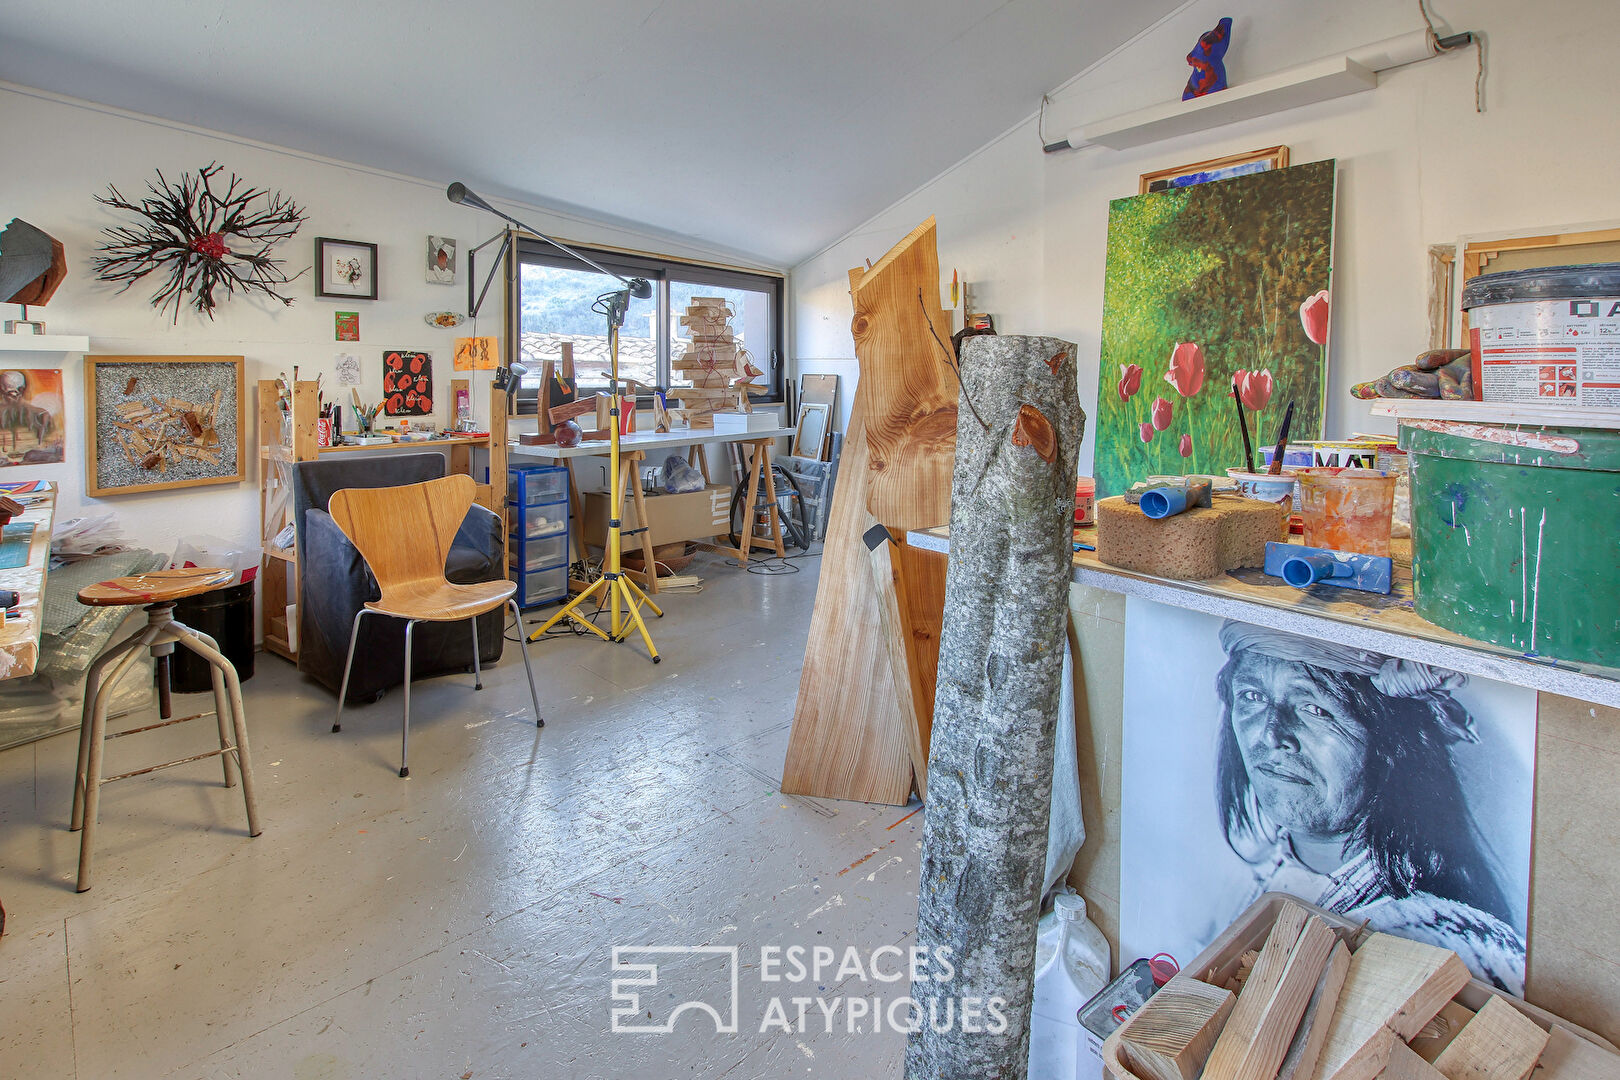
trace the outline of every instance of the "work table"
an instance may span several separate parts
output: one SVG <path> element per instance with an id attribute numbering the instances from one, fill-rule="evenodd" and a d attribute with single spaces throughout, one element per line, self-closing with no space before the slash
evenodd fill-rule
<path id="1" fill-rule="evenodd" d="M 1072 580 L 1078 584 L 1164 604 L 1310 636 L 1601 705 L 1620 707 L 1620 669 L 1537 658 L 1451 632 L 1415 614 L 1409 541 L 1394 541 L 1394 584 L 1388 597 L 1318 584 L 1301 591 L 1255 569 L 1243 569 L 1201 581 L 1174 580 L 1123 570 L 1101 562 L 1092 551 L 1076 551 L 1073 556 Z M 924 549 L 948 552 L 949 528 L 942 527 L 908 533 L 907 542 Z M 1074 534 L 1079 542 L 1094 542 L 1095 529 L 1081 529 Z"/>

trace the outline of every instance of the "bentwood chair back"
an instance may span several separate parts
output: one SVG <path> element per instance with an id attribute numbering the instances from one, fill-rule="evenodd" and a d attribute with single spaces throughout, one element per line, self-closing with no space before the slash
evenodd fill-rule
<path id="1" fill-rule="evenodd" d="M 503 605 L 509 606 L 519 626 L 518 636 L 537 722 L 543 727 L 518 608 L 513 597 L 517 584 L 509 580 L 456 584 L 445 578 L 445 566 L 454 537 L 474 500 L 475 484 L 467 474 L 455 474 L 399 487 L 343 489 L 332 494 L 328 509 L 333 520 L 361 554 L 379 585 L 380 599 L 367 603 L 355 616 L 333 730 L 340 731 L 342 713 L 361 620 L 366 614 L 383 615 L 406 620 L 404 655 L 404 709 L 400 777 L 408 777 L 412 629 L 418 621 L 449 622 L 467 620 L 472 625 L 475 689 L 482 689 L 477 642 L 476 617 Z"/>

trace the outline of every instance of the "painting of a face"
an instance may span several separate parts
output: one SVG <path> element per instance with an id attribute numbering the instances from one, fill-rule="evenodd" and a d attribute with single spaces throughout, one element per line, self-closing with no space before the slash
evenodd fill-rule
<path id="1" fill-rule="evenodd" d="M 1353 713 L 1353 704 L 1309 667 L 1268 657 L 1250 655 L 1236 668 L 1231 680 L 1231 722 L 1255 796 L 1269 817 L 1288 829 L 1322 839 L 1343 835 L 1351 829 L 1366 794 L 1367 730 Z"/>

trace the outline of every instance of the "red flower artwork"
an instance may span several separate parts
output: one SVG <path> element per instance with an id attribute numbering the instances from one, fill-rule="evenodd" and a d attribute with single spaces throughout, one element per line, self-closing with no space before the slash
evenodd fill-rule
<path id="1" fill-rule="evenodd" d="M 1330 307 L 1329 294 L 1328 290 L 1321 290 L 1300 304 L 1300 316 L 1302 325 L 1309 340 L 1318 345 L 1325 344 L 1328 331 Z"/>
<path id="2" fill-rule="evenodd" d="M 1139 435 L 1141 440 L 1144 444 L 1150 443 L 1153 437 L 1154 431 L 1152 424 L 1144 422 L 1139 425 Z"/>
<path id="3" fill-rule="evenodd" d="M 1144 370 L 1138 365 L 1133 363 L 1120 366 L 1121 376 L 1117 388 L 1121 401 L 1128 401 L 1139 390 Z"/>
<path id="4" fill-rule="evenodd" d="M 1175 345 L 1165 379 L 1185 398 L 1191 398 L 1201 390 L 1205 376 L 1205 360 L 1200 346 L 1195 343 L 1184 342 Z"/>
<path id="5" fill-rule="evenodd" d="M 1273 376 L 1269 370 L 1260 370 L 1250 371 L 1240 370 L 1234 375 L 1238 397 L 1244 406 L 1252 411 L 1264 409 L 1271 399 L 1274 387 Z"/>
<path id="6" fill-rule="evenodd" d="M 1183 434 L 1180 438 L 1178 446 L 1178 453 L 1184 458 L 1190 457 L 1192 453 L 1192 438 L 1190 434 Z"/>
<path id="7" fill-rule="evenodd" d="M 1162 431 L 1170 426 L 1173 416 L 1173 407 L 1170 401 L 1161 396 L 1154 399 L 1150 412 L 1151 422 L 1154 429 Z"/>

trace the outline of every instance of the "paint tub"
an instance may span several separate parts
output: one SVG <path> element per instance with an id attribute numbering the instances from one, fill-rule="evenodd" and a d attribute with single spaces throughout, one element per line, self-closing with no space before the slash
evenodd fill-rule
<path id="1" fill-rule="evenodd" d="M 1469 280 L 1463 288 L 1461 306 L 1469 313 L 1473 376 L 1476 397 L 1489 402 L 1555 401 L 1560 404 L 1597 408 L 1620 408 L 1620 296 L 1620 262 L 1577 266 L 1548 267 L 1484 274 Z"/>
<path id="2" fill-rule="evenodd" d="M 1090 525 L 1095 523 L 1095 480 L 1091 477 L 1080 476 L 1076 479 L 1074 521 L 1076 525 Z"/>
<path id="3" fill-rule="evenodd" d="M 1396 477 L 1386 471 L 1348 468 L 1311 468 L 1298 470 L 1303 531 L 1303 542 L 1306 546 L 1389 557 Z"/>
<path id="4" fill-rule="evenodd" d="M 1620 514 L 1620 432 L 1578 428 L 1513 428 L 1573 439 L 1579 449 L 1569 455 L 1513 446 L 1402 425 L 1399 436 L 1412 464 L 1413 544 L 1416 612 L 1427 620 L 1466 636 L 1541 656 L 1620 667 Z"/>
<path id="5" fill-rule="evenodd" d="M 1237 469 L 1227 469 L 1227 476 L 1237 484 L 1239 493 L 1245 498 L 1277 503 L 1289 501 L 1297 511 L 1297 494 L 1294 470 L 1286 467 L 1281 475 L 1272 475 L 1265 473 L 1252 473 Z"/>

